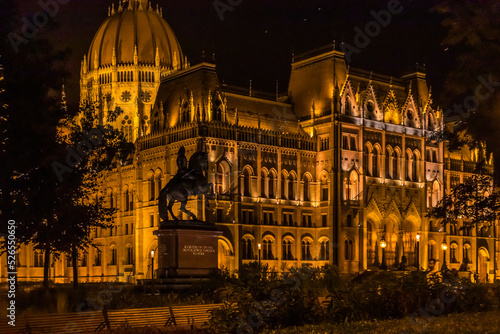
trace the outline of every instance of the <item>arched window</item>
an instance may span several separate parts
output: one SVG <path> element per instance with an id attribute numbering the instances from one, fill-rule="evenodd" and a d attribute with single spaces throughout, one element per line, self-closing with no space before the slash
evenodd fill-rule
<path id="1" fill-rule="evenodd" d="M 110 249 L 110 260 L 109 265 L 117 265 L 117 251 L 116 246 L 112 246 Z"/>
<path id="2" fill-rule="evenodd" d="M 294 184 L 295 180 L 292 173 L 291 175 L 290 173 L 288 180 L 288 199 L 291 200 L 295 200 L 294 188 Z"/>
<path id="3" fill-rule="evenodd" d="M 102 251 L 100 249 L 96 249 L 95 251 L 94 258 L 94 266 L 101 266 L 102 258 Z"/>
<path id="4" fill-rule="evenodd" d="M 158 196 L 162 188 L 162 173 L 160 169 L 157 169 L 155 172 L 155 191 L 156 193 L 154 199 L 155 201 Z"/>
<path id="5" fill-rule="evenodd" d="M 249 170 L 247 167 L 243 172 L 243 196 L 251 196 L 250 185 L 250 179 L 251 175 Z"/>
<path id="6" fill-rule="evenodd" d="M 463 245 L 463 258 L 464 262 L 465 262 L 466 258 L 468 263 L 471 263 L 470 259 L 471 255 L 471 248 L 470 244 L 467 243 Z"/>
<path id="7" fill-rule="evenodd" d="M 321 179 L 321 201 L 328 201 L 329 199 L 329 184 L 327 176 Z"/>
<path id="8" fill-rule="evenodd" d="M 114 206 L 114 198 L 113 191 L 112 189 L 108 189 L 108 198 L 109 208 L 113 208 Z"/>
<path id="9" fill-rule="evenodd" d="M 458 245 L 456 243 L 452 243 L 450 246 L 450 262 L 453 263 L 458 263 L 458 261 L 456 257 L 458 249 Z"/>
<path id="10" fill-rule="evenodd" d="M 275 179 L 274 174 L 271 170 L 268 175 L 268 197 L 271 198 L 275 198 L 275 184 L 274 186 Z"/>
<path id="11" fill-rule="evenodd" d="M 266 198 L 266 191 L 267 175 L 265 171 L 263 169 L 261 172 L 261 196 L 262 198 Z"/>
<path id="12" fill-rule="evenodd" d="M 346 115 L 350 115 L 351 113 L 351 104 L 349 95 L 347 95 L 345 99 L 345 113 Z"/>
<path id="13" fill-rule="evenodd" d="M 411 168 L 412 158 L 410 153 L 408 151 L 406 154 L 405 171 L 405 176 L 407 181 L 411 181 Z"/>
<path id="14" fill-rule="evenodd" d="M 269 237 L 266 237 L 263 241 L 262 258 L 265 260 L 274 260 L 273 249 L 273 239 Z"/>
<path id="15" fill-rule="evenodd" d="M 412 167 L 412 181 L 417 182 L 418 182 L 418 154 L 413 154 Z"/>
<path id="16" fill-rule="evenodd" d="M 436 249 L 436 244 L 433 240 L 429 242 L 428 247 L 428 259 L 436 259 L 436 254 L 437 256 Z"/>
<path id="17" fill-rule="evenodd" d="M 149 196 L 149 200 L 151 201 L 155 200 L 156 196 L 156 186 L 153 172 L 151 171 L 149 174 L 148 178 Z"/>
<path id="18" fill-rule="evenodd" d="M 292 241 L 289 239 L 284 239 L 282 243 L 282 259 L 285 260 L 294 260 L 293 254 L 292 251 Z"/>
<path id="19" fill-rule="evenodd" d="M 354 169 L 349 175 L 349 177 L 345 179 L 346 184 L 345 187 L 346 187 L 345 198 L 347 200 L 358 200 L 359 190 L 359 177 L 356 171 Z"/>
<path id="20" fill-rule="evenodd" d="M 385 172 L 386 170 L 385 177 L 387 178 L 391 178 L 391 170 L 392 172 L 391 164 L 393 159 L 392 155 L 393 153 L 391 149 L 387 148 L 386 150 L 385 159 Z"/>
<path id="21" fill-rule="evenodd" d="M 344 257 L 345 261 L 350 261 L 354 260 L 354 248 L 353 241 L 349 239 L 345 239 L 344 244 Z"/>
<path id="22" fill-rule="evenodd" d="M 134 257 L 133 250 L 133 246 L 129 245 L 126 248 L 126 260 L 125 264 L 130 265 L 134 263 Z"/>
<path id="23" fill-rule="evenodd" d="M 436 207 L 439 201 L 439 194 L 440 186 L 438 182 L 436 181 L 434 181 L 432 187 L 432 203 L 432 207 Z"/>
<path id="24" fill-rule="evenodd" d="M 215 183 L 216 181 L 216 190 L 218 194 L 223 193 L 223 178 L 224 172 L 222 167 L 221 164 L 218 164 L 217 167 L 216 178 Z"/>
<path id="25" fill-rule="evenodd" d="M 329 240 L 325 239 L 324 239 L 320 241 L 320 250 L 319 259 L 325 261 L 325 260 L 329 260 Z"/>
<path id="26" fill-rule="evenodd" d="M 286 192 L 287 176 L 284 171 L 281 175 L 281 180 L 280 185 L 281 189 L 280 190 L 281 194 L 281 198 L 283 199 L 287 199 Z"/>
<path id="27" fill-rule="evenodd" d="M 372 151 L 373 155 L 372 156 L 372 171 L 371 175 L 374 177 L 379 177 L 379 165 L 378 161 L 379 157 L 379 153 L 377 148 L 374 148 Z"/>
<path id="28" fill-rule="evenodd" d="M 254 258 L 253 253 L 253 239 L 252 239 L 248 237 L 244 237 L 242 240 L 242 259 L 249 260 Z"/>
<path id="29" fill-rule="evenodd" d="M 35 250 L 34 253 L 34 257 L 33 266 L 36 267 L 44 267 L 44 254 L 43 252 L 39 250 Z"/>
<path id="30" fill-rule="evenodd" d="M 130 209 L 130 198 L 131 198 L 128 187 L 125 189 L 124 196 L 124 201 L 125 201 L 124 205 L 125 211 L 129 211 Z"/>
<path id="31" fill-rule="evenodd" d="M 369 147 L 366 145 L 364 148 L 363 168 L 365 175 L 370 175 L 369 167 L 369 163 L 370 151 Z"/>
<path id="32" fill-rule="evenodd" d="M 308 176 L 306 175 L 304 175 L 303 180 L 303 200 L 306 201 L 310 201 L 310 181 Z"/>
<path id="33" fill-rule="evenodd" d="M 308 261 L 312 260 L 311 251 L 310 253 L 311 247 L 311 241 L 307 239 L 306 239 L 302 241 L 302 250 L 301 255 L 302 255 L 301 259 L 304 261 Z"/>

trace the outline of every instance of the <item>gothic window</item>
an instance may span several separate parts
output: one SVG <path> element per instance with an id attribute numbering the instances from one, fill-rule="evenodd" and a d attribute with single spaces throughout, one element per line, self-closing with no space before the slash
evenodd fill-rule
<path id="1" fill-rule="evenodd" d="M 411 181 L 411 164 L 412 158 L 411 160 L 411 155 L 408 151 L 406 155 L 405 170 L 405 176 L 407 181 Z"/>
<path id="2" fill-rule="evenodd" d="M 452 243 L 450 247 L 450 262 L 453 263 L 458 263 L 458 261 L 456 257 L 456 254 L 458 249 L 458 245 L 456 243 Z"/>
<path id="3" fill-rule="evenodd" d="M 346 188 L 345 197 L 346 200 L 357 200 L 357 198 L 359 194 L 359 177 L 356 171 L 354 169 L 349 175 L 349 177 L 344 181 L 346 181 L 345 188 Z"/>
<path id="4" fill-rule="evenodd" d="M 133 247 L 130 245 L 126 247 L 126 260 L 125 264 L 130 265 L 134 263 L 134 260 Z"/>
<path id="5" fill-rule="evenodd" d="M 124 199 L 125 201 L 124 206 L 125 210 L 123 211 L 129 211 L 130 209 L 130 195 L 129 190 L 130 189 L 126 188 L 124 194 Z"/>
<path id="6" fill-rule="evenodd" d="M 293 254 L 292 251 L 292 241 L 288 239 L 284 239 L 282 243 L 282 259 L 285 260 L 294 260 Z"/>
<path id="7" fill-rule="evenodd" d="M 243 238 L 242 241 L 242 259 L 248 260 L 253 259 L 253 248 L 252 246 L 253 240 L 249 238 Z"/>
<path id="8" fill-rule="evenodd" d="M 155 201 L 158 195 L 159 197 L 159 194 L 162 188 L 162 173 L 160 169 L 157 169 L 155 173 L 155 181 L 156 195 L 154 198 Z"/>
<path id="9" fill-rule="evenodd" d="M 364 151 L 363 165 L 363 169 L 366 175 L 370 175 L 369 170 L 369 164 L 370 150 L 368 146 L 365 146 Z"/>
<path id="10" fill-rule="evenodd" d="M 329 260 L 329 241 L 327 240 L 322 240 L 320 243 L 320 252 L 319 259 L 325 261 L 325 260 Z"/>
<path id="11" fill-rule="evenodd" d="M 289 200 L 293 200 L 295 199 L 294 190 L 294 184 L 295 180 L 292 174 L 290 174 L 288 180 L 288 198 Z"/>
<path id="12" fill-rule="evenodd" d="M 263 242 L 262 258 L 265 260 L 274 260 L 273 249 L 273 240 L 270 238 L 266 238 Z"/>
<path id="13" fill-rule="evenodd" d="M 275 173 L 271 172 L 267 175 L 269 176 L 268 181 L 268 192 L 269 198 L 275 198 L 275 190 L 274 192 L 275 184 L 274 186 L 275 179 L 274 174 Z"/>
<path id="14" fill-rule="evenodd" d="M 280 185 L 281 189 L 280 190 L 281 194 L 281 198 L 283 199 L 287 199 L 286 192 L 286 190 L 287 178 L 285 173 L 282 173 L 281 176 L 281 180 Z"/>
<path id="15" fill-rule="evenodd" d="M 80 264 L 81 267 L 86 267 L 88 263 L 88 252 L 87 254 L 86 252 L 82 254 Z"/>
<path id="16" fill-rule="evenodd" d="M 261 196 L 262 198 L 266 198 L 266 183 L 267 175 L 265 171 L 261 171 Z"/>
<path id="17" fill-rule="evenodd" d="M 250 187 L 250 179 L 251 175 L 248 169 L 244 169 L 243 174 L 243 195 L 246 196 L 251 196 Z"/>
<path id="18" fill-rule="evenodd" d="M 223 121 L 223 105 L 221 100 L 219 99 L 221 98 L 216 98 L 213 104 L 213 115 L 212 120 L 215 121 Z"/>
<path id="19" fill-rule="evenodd" d="M 117 251 L 116 247 L 113 246 L 110 250 L 110 261 L 109 265 L 117 265 Z"/>
<path id="20" fill-rule="evenodd" d="M 309 176 L 305 175 L 304 174 L 303 181 L 303 200 L 306 201 L 310 201 L 310 181 Z"/>
<path id="21" fill-rule="evenodd" d="M 428 246 L 428 258 L 431 259 L 435 259 L 435 243 L 429 243 Z"/>
<path id="22" fill-rule="evenodd" d="M 151 171 L 150 171 L 148 179 L 149 195 L 149 200 L 151 201 L 155 200 L 156 196 L 155 190 L 156 186 L 153 172 Z"/>
<path id="23" fill-rule="evenodd" d="M 350 261 L 354 260 L 354 252 L 353 241 L 349 239 L 346 239 L 344 242 L 344 257 L 345 261 Z"/>
<path id="24" fill-rule="evenodd" d="M 413 155 L 412 166 L 412 181 L 417 182 L 418 182 L 418 154 L 414 153 Z"/>
<path id="25" fill-rule="evenodd" d="M 372 171 L 371 175 L 375 177 L 377 177 L 379 176 L 378 159 L 378 151 L 375 147 L 372 151 L 373 152 L 372 159 Z"/>
<path id="26" fill-rule="evenodd" d="M 35 250 L 34 253 L 34 259 L 33 266 L 36 267 L 43 267 L 44 265 L 44 254 L 43 252 L 39 250 Z"/>
<path id="27" fill-rule="evenodd" d="M 470 264 L 470 250 L 471 248 L 469 244 L 464 244 L 463 249 L 463 259 L 465 263 L 465 259 L 467 259 Z"/>
<path id="28" fill-rule="evenodd" d="M 102 253 L 100 249 L 96 249 L 95 251 L 94 262 L 94 266 L 101 266 L 102 257 Z"/>
<path id="29" fill-rule="evenodd" d="M 223 193 L 223 180 L 224 172 L 222 167 L 219 163 L 217 166 L 216 181 L 216 185 L 217 193 Z"/>
<path id="30" fill-rule="evenodd" d="M 347 95 L 345 99 L 345 113 L 346 115 L 350 115 L 351 113 L 352 106 L 351 108 L 351 106 L 350 97 Z"/>
<path id="31" fill-rule="evenodd" d="M 300 258 L 304 261 L 312 260 L 311 251 L 310 253 L 311 246 L 311 242 L 308 240 L 303 240 L 302 243 L 302 254 L 301 252 L 302 258 Z"/>

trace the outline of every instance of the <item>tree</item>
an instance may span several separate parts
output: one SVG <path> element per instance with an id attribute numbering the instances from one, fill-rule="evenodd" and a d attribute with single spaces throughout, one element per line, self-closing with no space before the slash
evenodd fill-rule
<path id="1" fill-rule="evenodd" d="M 92 241 L 91 232 L 97 229 L 105 229 L 112 228 L 113 216 L 117 209 L 107 204 L 102 191 L 102 181 L 106 178 L 107 170 L 112 169 L 117 162 L 124 162 L 134 149 L 134 145 L 127 143 L 123 134 L 108 124 L 121 113 L 120 108 L 108 114 L 106 125 L 99 125 L 98 110 L 94 104 L 85 103 L 81 107 L 78 120 L 70 116 L 62 120 L 58 139 L 60 143 L 67 145 L 67 153 L 73 148 L 73 152 L 83 153 L 73 157 L 77 160 L 77 164 L 68 169 L 57 161 L 52 162 L 55 171 L 59 170 L 58 176 L 63 180 L 60 184 L 67 197 L 58 209 L 58 222 L 61 226 L 60 231 L 64 237 L 56 248 L 72 258 L 73 266 L 73 282 L 75 289 L 78 283 L 78 255 L 80 251 L 84 252 L 90 247 L 99 247 Z M 84 152 L 83 147 L 87 147 Z"/>
<path id="2" fill-rule="evenodd" d="M 500 4 L 495 0 L 446 0 L 441 2 L 433 9 L 443 15 L 443 24 L 449 32 L 443 42 L 443 46 L 450 55 L 450 59 L 455 59 L 453 68 L 447 77 L 441 102 L 451 107 L 446 109 L 445 116 L 456 121 L 454 131 L 450 131 L 447 136 L 450 142 L 450 147 L 454 149 L 466 146 L 472 149 L 480 148 L 486 143 L 486 150 L 483 161 L 488 160 L 492 152 L 495 164 L 500 165 L 500 147 L 497 143 L 496 133 L 500 127 Z M 494 180 L 496 184 L 500 184 L 500 173 L 496 169 Z"/>
<path id="3" fill-rule="evenodd" d="M 493 190 L 492 177 L 485 175 L 474 175 L 454 188 L 440 200 L 436 206 L 429 211 L 428 217 L 440 219 L 443 225 L 450 224 L 456 225 L 460 221 L 462 221 L 461 230 L 473 228 L 488 228 L 493 226 L 494 222 L 500 218 L 500 194 Z"/>
<path id="4" fill-rule="evenodd" d="M 62 251 L 73 256 L 75 280 L 77 284 L 77 251 L 91 245 L 90 232 L 96 228 L 107 228 L 111 222 L 113 210 L 107 208 L 98 190 L 100 181 L 96 174 L 108 168 L 118 153 L 127 157 L 126 150 L 134 147 L 125 144 L 123 136 L 110 127 L 101 126 L 95 121 L 96 109 L 91 105 L 84 105 L 81 110 L 68 110 L 61 96 L 62 81 L 67 74 L 65 61 L 69 50 L 55 50 L 49 41 L 35 38 L 15 49 L 9 42 L 8 34 L 23 26 L 14 18 L 21 17 L 15 0 L 0 1 L 0 47 L 3 67 L 1 84 L 0 145 L 0 217 L 5 231 L 8 219 L 15 219 L 17 244 L 29 244 L 44 252 L 44 286 L 48 287 L 51 256 L 57 257 Z M 83 113 L 88 121 L 78 124 L 72 121 L 77 112 Z M 82 143 L 92 142 L 87 148 L 88 154 L 78 154 Z M 43 29 L 51 29 L 49 24 Z"/>

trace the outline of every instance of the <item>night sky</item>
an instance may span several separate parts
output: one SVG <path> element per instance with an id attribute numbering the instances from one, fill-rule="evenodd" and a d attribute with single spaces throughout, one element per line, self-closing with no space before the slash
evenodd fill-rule
<path id="1" fill-rule="evenodd" d="M 152 0 L 153 6 L 157 3 L 163 8 L 163 17 L 170 24 L 191 64 L 198 63 L 204 50 L 206 55 L 215 54 L 219 79 L 227 83 L 247 87 L 251 78 L 253 89 L 274 92 L 276 80 L 280 82 L 280 92 L 287 89 L 292 53 L 299 54 L 332 43 L 335 39 L 338 45 L 342 41 L 354 45 L 355 27 L 364 31 L 367 23 L 374 20 L 370 12 L 387 9 L 389 1 L 315 0 L 288 0 L 284 1 L 244 0 L 231 11 L 225 11 L 222 22 L 214 7 L 213 0 Z M 389 75 L 400 76 L 413 70 L 417 63 L 426 65 L 429 84 L 433 86 L 434 97 L 439 94 L 446 73 L 453 59 L 441 45 L 444 31 L 440 24 L 440 18 L 429 10 L 436 2 L 428 0 L 401 0 L 402 12 L 392 16 L 389 25 L 382 27 L 379 34 L 371 38 L 369 44 L 358 54 L 353 54 L 350 65 Z M 72 51 L 68 66 L 72 75 L 66 82 L 69 102 L 78 102 L 78 85 L 80 62 L 88 48 L 96 31 L 106 17 L 111 0 L 69 0 L 67 4 L 61 5 L 54 19 L 58 25 L 58 29 L 42 28 L 39 35 L 47 38 L 60 48 L 69 47 Z M 41 9 L 36 0 L 22 0 L 22 13 L 29 18 Z"/>

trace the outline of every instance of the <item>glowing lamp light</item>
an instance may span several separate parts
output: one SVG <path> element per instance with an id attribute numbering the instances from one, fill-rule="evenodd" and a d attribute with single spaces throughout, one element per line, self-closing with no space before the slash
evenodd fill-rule
<path id="1" fill-rule="evenodd" d="M 380 247 L 384 249 L 385 247 L 386 249 L 387 244 L 385 240 L 383 238 L 380 242 Z"/>
<path id="2" fill-rule="evenodd" d="M 416 241 L 419 242 L 420 240 L 420 235 L 418 232 L 416 235 Z"/>
<path id="3" fill-rule="evenodd" d="M 151 254 L 150 252 L 151 255 L 151 258 L 154 258 L 154 250 L 151 250 Z"/>
<path id="4" fill-rule="evenodd" d="M 261 244 L 259 242 L 258 247 L 259 251 L 261 248 Z"/>
<path id="5" fill-rule="evenodd" d="M 448 247 L 446 242 L 444 240 L 443 243 L 441 245 L 442 250 L 446 251 Z"/>

